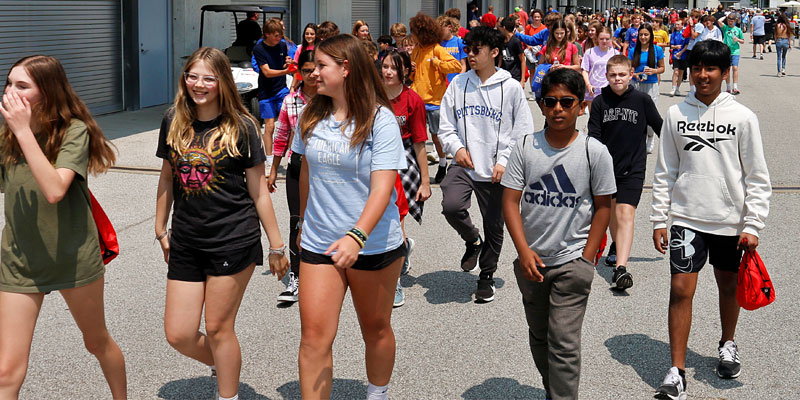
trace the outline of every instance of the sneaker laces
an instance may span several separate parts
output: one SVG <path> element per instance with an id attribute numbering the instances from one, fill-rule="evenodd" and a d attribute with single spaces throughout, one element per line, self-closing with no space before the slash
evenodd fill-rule
<path id="1" fill-rule="evenodd" d="M 727 341 L 723 346 L 719 348 L 719 357 L 722 362 L 731 362 L 738 363 L 739 361 L 738 349 L 736 345 L 733 341 Z"/>
<path id="2" fill-rule="evenodd" d="M 680 375 L 676 369 L 671 369 L 664 379 L 662 385 L 667 386 L 679 386 L 683 384 L 682 379 Z"/>
<path id="3" fill-rule="evenodd" d="M 296 292 L 298 288 L 299 284 L 299 279 L 294 276 L 296 275 L 292 274 L 289 276 L 289 280 L 286 289 L 287 291 Z"/>

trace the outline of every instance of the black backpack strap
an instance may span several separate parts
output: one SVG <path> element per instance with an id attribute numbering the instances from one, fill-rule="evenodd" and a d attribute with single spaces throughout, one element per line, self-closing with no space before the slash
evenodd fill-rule
<path id="1" fill-rule="evenodd" d="M 589 144 L 590 136 L 587 135 L 585 142 L 585 150 L 589 172 L 589 184 L 590 194 L 593 200 L 594 195 L 593 192 L 593 185 L 592 172 L 591 161 L 589 151 Z"/>

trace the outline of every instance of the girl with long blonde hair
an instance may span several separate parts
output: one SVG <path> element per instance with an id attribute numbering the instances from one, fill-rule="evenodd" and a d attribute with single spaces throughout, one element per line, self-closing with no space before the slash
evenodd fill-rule
<path id="1" fill-rule="evenodd" d="M 237 92 L 227 57 L 217 49 L 204 47 L 195 51 L 186 62 L 173 106 L 163 118 L 156 155 L 163 159 L 157 194 L 155 234 L 162 248 L 168 267 L 164 324 L 167 342 L 181 353 L 210 366 L 217 378 L 219 398 L 237 398 L 241 363 L 241 352 L 234 328 L 236 315 L 255 265 L 263 265 L 260 223 L 269 239 L 269 269 L 280 279 L 289 268 L 268 189 L 264 164 L 266 156 L 258 125 L 245 109 Z M 205 308 L 205 334 L 199 331 L 200 320 Z M 171 230 L 166 229 L 169 213 L 174 204 Z"/>
<path id="2" fill-rule="evenodd" d="M 300 176 L 300 209 L 304 219 L 300 233 L 301 258 L 299 299 L 301 330 L 299 357 L 300 389 L 303 398 L 330 398 L 333 375 L 332 345 L 337 331 L 344 294 L 350 289 L 365 345 L 369 398 L 385 398 L 395 359 L 395 341 L 390 321 L 394 294 L 406 252 L 394 189 L 398 170 L 406 169 L 407 165 L 399 127 L 377 71 L 359 40 L 350 35 L 339 35 L 320 43 L 315 51 L 316 68 L 311 77 L 317 80 L 317 95 L 307 104 L 299 122 L 300 135 L 295 135 L 292 151 L 304 155 Z"/>
<path id="3" fill-rule="evenodd" d="M 103 135 L 86 106 L 73 90 L 59 61 L 53 57 L 37 55 L 21 59 L 12 66 L 6 80 L 0 111 L 4 120 L 0 129 L 0 190 L 4 193 L 5 221 L 0 252 L 0 399 L 17 398 L 26 374 L 34 329 L 46 293 L 59 290 L 83 336 L 85 347 L 98 359 L 114 400 L 127 397 L 124 355 L 106 329 L 103 298 L 105 269 L 99 244 L 97 228 L 92 216 L 88 186 L 88 174 L 104 173 L 115 161 L 113 146 Z"/>

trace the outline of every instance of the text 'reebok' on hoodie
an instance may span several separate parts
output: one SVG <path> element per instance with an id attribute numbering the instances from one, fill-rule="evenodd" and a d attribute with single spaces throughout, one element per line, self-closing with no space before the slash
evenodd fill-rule
<path id="1" fill-rule="evenodd" d="M 674 224 L 717 235 L 736 236 L 743 232 L 758 236 L 768 214 L 771 194 L 771 185 L 763 149 L 757 117 L 751 110 L 739 103 L 729 93 L 721 93 L 708 107 L 690 94 L 684 102 L 670 107 L 662 126 L 661 141 L 655 172 L 651 220 L 654 224 L 654 229 L 666 228 L 668 218 L 672 217 Z"/>
<path id="2" fill-rule="evenodd" d="M 455 77 L 448 87 L 442 100 L 440 112 L 439 139 L 445 152 L 454 155 L 462 148 L 466 147 L 470 154 L 475 170 L 468 170 L 469 177 L 475 181 L 491 181 L 493 169 L 496 164 L 505 167 L 509 156 L 517 139 L 534 131 L 532 115 L 522 87 L 506 70 L 496 68 L 496 72 L 483 83 L 473 69 Z"/>

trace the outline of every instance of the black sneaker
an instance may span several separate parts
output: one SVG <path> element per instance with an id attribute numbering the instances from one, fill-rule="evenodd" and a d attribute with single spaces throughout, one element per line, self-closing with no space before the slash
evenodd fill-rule
<path id="1" fill-rule="evenodd" d="M 447 167 L 445 166 L 439 165 L 437 171 L 437 172 L 434 178 L 434 182 L 438 184 L 442 182 L 446 175 L 447 171 Z"/>
<path id="2" fill-rule="evenodd" d="M 467 242 L 465 243 L 466 249 L 464 254 L 461 260 L 461 269 L 466 272 L 475 272 L 479 270 L 479 268 L 477 265 L 478 259 L 483 245 L 483 241 L 479 236 L 477 244 Z"/>
<path id="3" fill-rule="evenodd" d="M 475 295 L 476 301 L 481 302 L 490 302 L 494 300 L 495 288 L 493 279 L 489 278 L 490 279 L 479 279 L 477 283 L 477 289 Z"/>
<path id="4" fill-rule="evenodd" d="M 663 383 L 656 391 L 654 398 L 665 400 L 687 400 L 687 395 L 685 390 L 686 386 L 685 377 L 681 375 L 677 367 L 672 367 L 664 379 Z"/>
<path id="5" fill-rule="evenodd" d="M 293 303 L 298 301 L 298 287 L 299 281 L 293 273 L 289 272 L 288 283 L 285 290 L 278 295 L 277 300 L 278 302 L 287 303 Z"/>
<path id="6" fill-rule="evenodd" d="M 619 266 L 615 268 L 613 275 L 612 281 L 616 289 L 624 290 L 633 286 L 633 282 L 631 274 L 627 272 L 625 266 Z"/>
<path id="7" fill-rule="evenodd" d="M 608 253 L 605 260 L 605 264 L 608 266 L 615 266 L 617 261 L 616 251 L 616 247 L 615 242 L 612 242 L 610 246 L 609 247 Z"/>
<path id="8" fill-rule="evenodd" d="M 741 372 L 741 364 L 738 351 L 738 348 L 734 341 L 730 341 L 730 340 L 718 347 L 719 356 L 719 360 L 716 373 L 720 378 L 727 379 L 733 379 L 738 377 Z"/>

